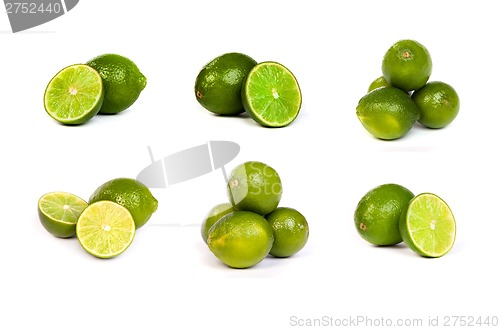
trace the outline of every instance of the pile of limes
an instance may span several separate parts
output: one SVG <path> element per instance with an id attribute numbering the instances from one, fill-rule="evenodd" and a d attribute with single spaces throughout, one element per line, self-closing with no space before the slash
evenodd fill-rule
<path id="1" fill-rule="evenodd" d="M 140 71 L 134 62 L 123 56 L 115 54 L 105 54 L 96 57 L 85 64 L 76 64 L 66 67 L 60 71 L 51 79 L 46 88 L 44 96 L 44 106 L 47 113 L 54 119 L 63 124 L 72 125 L 82 124 L 88 121 L 98 113 L 105 114 L 116 114 L 130 107 L 138 98 L 147 83 L 147 79 Z"/>
<path id="2" fill-rule="evenodd" d="M 215 256 L 228 266 L 235 268 L 246 268 L 254 266 L 263 260 L 269 254 L 276 257 L 288 257 L 300 251 L 306 244 L 309 234 L 308 222 L 300 212 L 294 209 L 285 207 L 278 207 L 282 193 L 282 187 L 281 180 L 277 172 L 271 167 L 261 162 L 249 161 L 236 167 L 232 172 L 227 182 L 227 191 L 230 202 L 217 205 L 210 211 L 202 224 L 201 233 L 203 239 Z"/>
<path id="3" fill-rule="evenodd" d="M 439 197 L 430 193 L 423 193 L 416 196 L 409 190 L 401 185 L 393 184 L 384 184 L 371 190 L 362 197 L 355 209 L 354 220 L 357 231 L 362 238 L 375 245 L 385 246 L 398 244 L 402 241 L 415 252 L 426 257 L 441 257 L 450 251 L 454 244 L 456 232 L 455 220 L 452 212 L 448 205 Z"/>
<path id="4" fill-rule="evenodd" d="M 405 135 L 417 121 L 424 126 L 431 128 L 441 128 L 451 123 L 458 114 L 460 105 L 458 94 L 450 85 L 440 81 L 428 82 L 432 71 L 432 61 L 428 50 L 421 44 L 413 40 L 401 40 L 392 45 L 383 58 L 382 68 L 383 76 L 373 81 L 368 90 L 368 94 L 361 98 L 356 109 L 358 118 L 367 131 L 378 138 L 386 140 L 396 139 Z"/>
<path id="5" fill-rule="evenodd" d="M 195 93 L 197 101 L 206 109 L 218 115 L 237 115 L 246 111 L 257 123 L 267 127 L 280 127 L 287 126 L 295 120 L 299 113 L 302 101 L 301 91 L 298 83 L 292 72 L 280 63 L 270 61 L 259 63 L 247 55 L 240 53 L 226 53 L 212 60 L 201 69 L 195 81 Z"/>
<path id="6" fill-rule="evenodd" d="M 90 197 L 88 203 L 79 197 L 67 192 L 51 192 L 44 195 L 38 200 L 38 212 L 40 221 L 46 230 L 55 236 L 65 238 L 76 236 L 82 247 L 91 254 L 100 258 L 109 258 L 117 256 L 126 250 L 134 239 L 136 230 L 144 225 L 156 210 L 158 203 L 147 187 L 138 181 L 130 178 L 118 178 L 109 181 L 98 187 Z"/>

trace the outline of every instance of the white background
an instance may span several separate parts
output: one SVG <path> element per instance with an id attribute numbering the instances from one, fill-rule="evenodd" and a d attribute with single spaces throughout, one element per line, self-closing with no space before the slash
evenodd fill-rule
<path id="1" fill-rule="evenodd" d="M 363 316 L 375 319 L 423 318 L 424 329 L 429 317 L 464 316 L 499 316 L 498 251 L 498 116 L 498 33 L 500 26 L 494 1 L 338 1 L 166 1 L 82 0 L 72 11 L 52 22 L 12 35 L 6 14 L 0 13 L 0 94 L 2 161 L 0 252 L 0 329 L 295 329 L 290 318 L 345 318 Z M 281 205 L 299 209 L 310 223 L 310 241 L 298 255 L 284 260 L 268 258 L 252 269 L 236 270 L 224 266 L 208 251 L 199 234 L 199 225 L 212 205 L 226 201 L 224 182 L 220 171 L 165 189 L 153 189 L 160 207 L 126 252 L 113 260 L 101 260 L 88 255 L 74 239 L 58 239 L 47 233 L 39 223 L 36 210 L 37 199 L 45 192 L 63 190 L 86 198 L 102 183 L 115 177 L 134 177 L 150 162 L 147 146 L 160 158 L 213 139 L 239 142 L 242 152 L 226 167 L 227 172 L 243 161 L 260 160 L 277 169 L 285 186 Z M 373 79 L 380 76 L 383 53 L 398 39 L 416 39 L 427 47 L 434 62 L 432 80 L 441 80 L 453 85 L 461 97 L 461 110 L 455 121 L 445 129 L 431 130 L 416 126 L 401 140 L 386 142 L 374 139 L 363 129 L 355 114 L 356 105 Z M 258 61 L 271 60 L 283 63 L 296 75 L 304 94 L 301 114 L 290 127 L 266 130 L 247 118 L 221 118 L 210 114 L 196 102 L 193 89 L 195 77 L 203 65 L 214 57 L 232 51 L 247 53 Z M 358 200 L 371 188 L 387 182 L 400 183 L 416 193 L 432 191 L 448 202 L 457 220 L 457 241 L 451 253 L 439 259 L 423 259 L 404 247 L 378 248 L 365 243 L 354 230 L 353 215 Z M 78 128 L 59 125 L 45 113 L 41 99 L 47 82 L 62 68 L 110 51 L 130 57 L 147 77 L 149 83 L 134 106 L 117 116 L 98 116 Z"/>

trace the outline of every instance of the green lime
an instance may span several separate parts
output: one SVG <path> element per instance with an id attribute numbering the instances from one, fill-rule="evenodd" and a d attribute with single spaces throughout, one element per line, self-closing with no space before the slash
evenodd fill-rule
<path id="1" fill-rule="evenodd" d="M 390 47 L 383 58 L 382 69 L 383 75 L 390 85 L 406 91 L 416 90 L 424 86 L 430 77 L 432 70 L 432 61 L 428 50 L 421 44 L 413 40 L 400 40 Z"/>
<path id="2" fill-rule="evenodd" d="M 385 76 L 381 76 L 373 81 L 370 85 L 368 89 L 368 92 L 370 92 L 373 90 L 381 87 L 385 87 L 390 86 L 390 85 L 384 77 Z"/>
<path id="3" fill-rule="evenodd" d="M 136 180 L 128 178 L 118 178 L 109 181 L 97 188 L 90 198 L 89 203 L 91 204 L 103 200 L 113 201 L 127 208 L 132 215 L 137 229 L 141 227 L 149 220 L 153 213 L 157 210 L 158 202 L 145 185 Z"/>
<path id="4" fill-rule="evenodd" d="M 227 188 L 229 199 L 236 210 L 251 211 L 263 215 L 269 214 L 276 209 L 280 201 L 282 193 L 282 185 L 281 180 L 277 172 L 271 167 L 261 162 L 253 161 L 249 161 L 236 167 L 232 172 L 227 183 Z"/>
<path id="5" fill-rule="evenodd" d="M 309 229 L 308 222 L 302 214 L 296 210 L 291 208 L 281 207 L 266 216 L 266 218 L 272 227 L 274 236 L 274 243 L 272 248 L 270 254 L 276 257 L 288 257 L 300 251 L 304 247 L 308 240 L 309 234 Z"/>
<path id="6" fill-rule="evenodd" d="M 225 215 L 234 212 L 235 210 L 232 205 L 233 204 L 227 203 L 223 203 L 215 206 L 210 210 L 207 216 L 203 222 L 201 228 L 201 234 L 203 239 L 206 244 L 208 237 L 208 232 L 213 225 L 215 223 L 219 220 Z"/>
<path id="7" fill-rule="evenodd" d="M 72 194 L 64 192 L 52 192 L 44 195 L 38 200 L 38 213 L 40 221 L 45 229 L 54 236 L 66 238 L 74 236 L 76 232 L 76 224 L 80 215 L 88 205 L 86 201 Z"/>
<path id="8" fill-rule="evenodd" d="M 360 121 L 367 131 L 379 139 L 390 140 L 399 138 L 405 135 L 412 127 L 419 118 L 420 114 L 418 108 L 407 93 L 397 88 L 391 87 L 382 87 L 372 91 L 361 98 L 356 109 L 356 113 Z"/>
<path id="9" fill-rule="evenodd" d="M 98 113 L 102 106 L 104 97 L 103 82 L 98 72 L 89 66 L 82 64 L 75 64 L 67 67 L 58 72 L 50 81 L 47 86 L 44 95 L 44 106 L 46 111 L 52 118 L 61 123 L 69 125 L 84 124 Z"/>
<path id="10" fill-rule="evenodd" d="M 302 101 L 301 91 L 298 83 L 292 72 L 282 65 L 275 62 L 264 62 L 257 65 L 250 71 L 242 89 L 242 99 L 245 110 L 256 122 L 264 126 L 271 127 L 280 127 L 287 126 L 295 120 L 299 113 Z"/>
<path id="11" fill-rule="evenodd" d="M 456 233 L 456 226 L 454 217 L 450 208 L 442 199 L 435 195 L 430 193 L 424 193 L 415 197 L 410 201 L 408 206 L 401 215 L 400 220 L 400 231 L 405 244 L 418 254 L 427 257 L 441 257 L 450 251 L 454 244 Z"/>
<path id="12" fill-rule="evenodd" d="M 216 257 L 229 266 L 235 268 L 246 268 L 254 266 L 263 260 L 269 253 L 272 247 L 274 239 L 273 232 L 271 227 L 266 219 L 256 213 L 244 211 L 236 211 L 226 215 L 216 222 L 209 231 L 207 244 Z"/>
<path id="13" fill-rule="evenodd" d="M 453 87 L 443 82 L 435 81 L 427 84 L 423 87 L 413 93 L 412 98 L 420 110 L 420 117 L 419 122 L 423 125 L 432 128 L 441 128 L 446 126 L 452 122 L 456 117 L 459 111 L 460 103 L 458 95 Z"/>
<path id="14" fill-rule="evenodd" d="M 95 256 L 101 258 L 109 258 L 114 257 L 122 253 L 129 247 L 133 240 L 135 235 L 135 224 L 131 214 L 126 208 L 116 203 L 109 201 L 100 201 L 90 205 L 83 211 L 78 220 L 76 227 L 76 234 L 79 242 L 86 251 Z"/>
<path id="15" fill-rule="evenodd" d="M 99 113 L 104 114 L 115 114 L 129 108 L 138 98 L 143 89 L 146 87 L 147 81 L 146 77 L 142 74 L 136 64 L 129 59 L 123 56 L 115 54 L 105 54 L 96 57 L 88 62 L 87 64 L 99 72 L 103 80 L 105 93 L 103 103 Z"/>
<path id="16" fill-rule="evenodd" d="M 402 239 L 399 229 L 399 221 L 401 213 L 407 208 L 409 202 L 415 195 L 403 186 L 395 184 L 384 184 L 373 189 L 364 195 L 357 205 L 354 216 L 354 220 L 356 228 L 360 236 L 371 244 L 383 246 L 401 243 Z"/>
<path id="17" fill-rule="evenodd" d="M 197 77 L 195 83 L 195 93 L 197 101 L 205 108 L 214 113 L 221 115 L 235 115 L 244 112 L 241 96 L 241 87 L 251 69 L 258 63 L 255 60 L 245 54 L 237 53 L 226 53 L 212 60 L 202 68 Z"/>

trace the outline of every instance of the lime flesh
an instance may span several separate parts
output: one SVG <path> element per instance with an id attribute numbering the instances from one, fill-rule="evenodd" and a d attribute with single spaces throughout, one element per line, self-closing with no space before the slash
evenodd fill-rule
<path id="1" fill-rule="evenodd" d="M 280 127 L 287 126 L 295 120 L 299 113 L 302 101 L 301 91 L 298 83 L 292 72 L 282 65 L 275 62 L 264 62 L 255 66 L 250 72 L 242 88 L 242 99 L 245 110 L 255 121 L 264 126 L 271 127 Z"/>
<path id="2" fill-rule="evenodd" d="M 78 64 L 64 68 L 53 77 L 47 86 L 44 96 L 44 106 L 47 113 L 54 119 L 63 124 L 72 125 L 82 124 L 88 121 L 98 113 L 103 103 L 104 95 L 103 82 L 98 72 L 89 66 L 82 64 Z"/>
<path id="3" fill-rule="evenodd" d="M 52 192 L 44 195 L 38 200 L 38 212 L 40 221 L 46 230 L 55 236 L 64 238 L 74 236 L 76 232 L 76 224 L 80 215 L 88 205 L 84 200 L 72 194 L 64 192 Z"/>
<path id="4" fill-rule="evenodd" d="M 88 206 L 81 215 L 77 223 L 76 230 L 77 237 L 82 247 L 91 254 L 99 258 L 109 258 L 117 256 L 126 250 L 130 245 L 135 235 L 135 224 L 131 214 L 126 208 L 116 203 L 109 201 L 99 201 Z"/>
<path id="5" fill-rule="evenodd" d="M 424 193 L 417 196 L 411 200 L 406 211 L 401 214 L 400 223 L 400 231 L 405 244 L 415 252 L 426 257 L 441 257 L 450 251 L 454 244 L 456 233 L 456 226 L 454 217 L 450 208 L 442 199 L 435 195 L 430 193 Z"/>

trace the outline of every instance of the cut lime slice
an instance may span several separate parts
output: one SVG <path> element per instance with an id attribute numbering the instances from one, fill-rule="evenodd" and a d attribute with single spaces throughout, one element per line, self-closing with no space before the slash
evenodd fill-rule
<path id="1" fill-rule="evenodd" d="M 295 120 L 299 113 L 301 106 L 302 98 L 300 88 L 298 83 L 292 72 L 282 65 L 275 62 L 264 62 L 255 66 L 250 72 L 242 88 L 242 99 L 245 110 L 255 121 L 264 126 L 271 127 L 281 127 L 286 126 Z"/>
<path id="2" fill-rule="evenodd" d="M 76 64 L 64 68 L 53 77 L 47 86 L 44 96 L 44 104 L 46 112 L 54 119 L 64 124 L 72 125 L 83 124 L 95 116 L 102 106 L 104 95 L 103 83 L 101 77 L 97 71 L 87 65 L 81 64 Z"/>
<path id="3" fill-rule="evenodd" d="M 409 202 L 408 209 L 402 213 L 400 221 L 400 229 L 403 240 L 407 246 L 411 248 L 414 252 L 426 257 L 441 257 L 450 251 L 454 244 L 456 233 L 456 226 L 454 217 L 450 208 L 442 199 L 435 195 L 430 193 L 424 193 L 415 197 Z"/>
<path id="4" fill-rule="evenodd" d="M 84 249 L 91 254 L 99 258 L 109 258 L 117 256 L 126 250 L 130 245 L 135 235 L 135 224 L 131 214 L 126 208 L 116 203 L 109 201 L 99 201 L 88 206 L 81 215 L 77 223 L 76 230 L 77 238 Z"/>
<path id="5" fill-rule="evenodd" d="M 86 201 L 72 194 L 64 192 L 53 192 L 43 195 L 38 202 L 38 212 L 40 221 L 46 230 L 55 236 L 60 237 L 71 237 L 75 235 L 76 231 L 76 224 L 80 215 L 88 205 Z"/>

